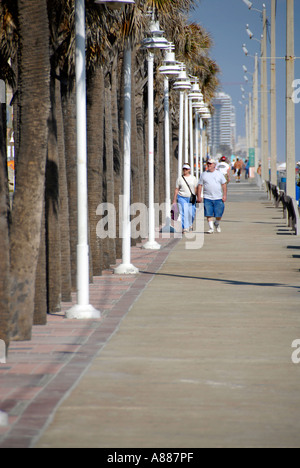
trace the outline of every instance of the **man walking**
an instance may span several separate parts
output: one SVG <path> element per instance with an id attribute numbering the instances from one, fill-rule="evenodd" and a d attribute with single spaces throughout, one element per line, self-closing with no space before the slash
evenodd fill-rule
<path id="1" fill-rule="evenodd" d="M 225 177 L 221 172 L 216 170 L 216 161 L 213 159 L 209 159 L 207 163 L 207 171 L 201 174 L 197 191 L 197 197 L 198 203 L 202 203 L 204 198 L 204 213 L 207 218 L 209 227 L 208 234 L 214 234 L 214 227 L 216 227 L 217 233 L 221 232 L 220 222 L 224 213 L 225 207 L 225 203 L 227 199 L 227 185 Z M 203 199 L 202 196 L 202 188 L 203 190 Z"/>
<path id="2" fill-rule="evenodd" d="M 236 176 L 236 182 L 239 183 L 240 183 L 240 181 L 242 170 L 244 166 L 243 160 L 237 157 L 236 161 L 234 165 L 235 172 Z"/>

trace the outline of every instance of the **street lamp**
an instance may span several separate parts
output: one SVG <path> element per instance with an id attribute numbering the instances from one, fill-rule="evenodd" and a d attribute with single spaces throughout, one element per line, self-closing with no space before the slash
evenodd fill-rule
<path id="1" fill-rule="evenodd" d="M 243 44 L 242 48 L 246 56 L 247 56 L 249 52 L 248 51 L 245 44 Z"/>
<path id="2" fill-rule="evenodd" d="M 296 198 L 295 173 L 295 167 L 296 163 L 295 156 L 295 104 L 293 100 L 294 63 L 295 58 L 294 49 L 294 0 L 286 0 L 286 157 L 287 179 L 286 194 L 292 198 Z"/>
<path id="3" fill-rule="evenodd" d="M 149 32 L 149 36 L 142 41 L 142 47 L 148 50 L 148 128 L 148 142 L 149 164 L 149 205 L 148 209 L 149 221 L 149 237 L 147 242 L 143 246 L 144 249 L 154 250 L 158 250 L 162 247 L 155 241 L 155 218 L 154 195 L 154 85 L 153 81 L 154 69 L 154 54 L 155 50 L 160 50 L 168 48 L 169 43 L 163 36 L 164 31 L 160 30 L 159 22 L 154 20 L 154 14 L 153 12 Z"/>
<path id="4" fill-rule="evenodd" d="M 201 109 L 204 109 L 203 97 L 202 95 L 202 99 L 200 98 L 193 103 L 192 106 L 195 112 L 195 152 L 196 170 L 195 175 L 198 180 L 199 178 L 199 135 L 200 137 L 200 173 L 204 172 L 203 171 L 203 158 L 202 147 L 203 149 L 202 140 L 202 128 Z"/>
<path id="5" fill-rule="evenodd" d="M 88 198 L 87 175 L 87 145 L 86 102 L 86 53 L 85 49 L 86 45 L 85 16 L 85 0 L 75 0 L 75 20 L 76 54 L 75 75 L 76 87 L 76 127 L 77 149 L 77 182 L 78 192 L 77 196 L 78 210 L 78 234 L 77 257 L 77 304 L 66 312 L 66 317 L 70 319 L 99 319 L 101 315 L 89 302 L 89 256 L 88 233 Z M 113 6 L 125 4 L 124 0 L 118 1 L 114 0 Z M 96 1 L 100 4 L 100 0 Z M 132 0 L 128 1 L 132 4 Z M 106 3 L 111 3 L 110 0 Z"/>
<path id="6" fill-rule="evenodd" d="M 183 132 L 184 110 L 184 98 L 185 92 L 191 89 L 191 83 L 186 74 L 185 66 L 182 62 L 181 66 L 181 70 L 177 80 L 174 84 L 173 88 L 180 91 L 180 101 L 179 124 L 179 134 L 178 157 L 178 177 L 180 177 L 182 172 L 183 154 Z"/>
<path id="7" fill-rule="evenodd" d="M 192 87 L 189 94 L 188 93 L 189 105 L 190 128 L 190 164 L 193 172 L 192 172 L 195 176 L 194 163 L 195 165 L 194 158 L 194 152 L 193 129 L 193 105 L 197 100 L 202 99 L 203 101 L 203 96 L 200 90 L 199 83 L 199 81 L 197 77 L 191 77 L 192 81 L 191 80 L 192 86 Z M 195 115 L 195 136 L 197 131 L 196 127 L 197 119 L 196 113 Z M 196 173 L 197 171 L 197 164 L 196 166 Z"/>
<path id="8" fill-rule="evenodd" d="M 128 37 L 124 52 L 124 133 L 123 137 L 124 149 L 124 170 L 122 208 L 122 262 L 118 267 L 114 269 L 114 274 L 121 275 L 131 275 L 138 274 L 139 272 L 138 268 L 131 264 L 131 222 L 130 218 L 131 196 L 131 89 L 132 85 L 131 62 L 131 41 Z"/>
<path id="9" fill-rule="evenodd" d="M 262 61 L 261 74 L 261 136 L 262 168 L 262 177 L 265 181 L 269 179 L 269 146 L 268 123 L 268 104 L 267 81 L 267 28 L 266 7 L 264 3 L 262 11 L 251 7 L 253 3 L 247 0 L 243 0 L 247 7 L 262 14 L 263 26 L 263 35 L 260 41 L 252 36 L 254 36 L 250 29 L 249 30 L 249 25 L 246 25 L 246 30 L 249 38 L 261 43 L 261 57 Z"/>
<path id="10" fill-rule="evenodd" d="M 252 2 L 251 2 L 248 0 L 243 0 L 243 1 L 247 6 L 250 10 L 252 7 Z"/>
<path id="11" fill-rule="evenodd" d="M 262 11 L 255 8 L 252 8 L 253 4 L 253 3 L 248 0 L 243 0 L 243 1 L 249 9 L 262 13 Z M 265 8 L 265 4 L 263 4 L 263 8 Z"/>
<path id="12" fill-rule="evenodd" d="M 175 232 L 174 228 L 171 225 L 171 220 L 170 216 L 171 208 L 170 179 L 170 130 L 169 107 L 169 78 L 173 78 L 179 74 L 181 69 L 179 63 L 175 60 L 174 45 L 169 42 L 169 46 L 166 50 L 165 57 L 162 65 L 159 69 L 160 73 L 164 75 L 164 104 L 165 126 L 165 182 L 166 186 L 165 190 L 166 204 L 166 225 L 162 228 L 162 232 Z"/>

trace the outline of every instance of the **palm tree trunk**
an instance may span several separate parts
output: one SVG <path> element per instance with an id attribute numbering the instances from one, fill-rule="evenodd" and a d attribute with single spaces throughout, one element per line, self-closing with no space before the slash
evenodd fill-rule
<path id="1" fill-rule="evenodd" d="M 35 281 L 40 242 L 44 194 L 45 172 L 47 149 L 47 120 L 50 108 L 49 78 L 50 74 L 49 43 L 48 35 L 44 32 L 49 30 L 46 0 L 19 0 L 18 4 L 19 12 L 19 26 L 21 41 L 21 67 L 19 77 L 20 108 L 22 125 L 20 130 L 20 144 L 15 196 L 12 216 L 10 253 L 11 257 L 11 299 L 12 337 L 16 340 L 30 340 L 33 320 L 35 289 Z"/>
<path id="2" fill-rule="evenodd" d="M 87 87 L 87 125 L 88 147 L 88 198 L 90 237 L 90 247 L 92 260 L 93 272 L 94 276 L 101 276 L 103 267 L 103 241 L 97 235 L 96 229 L 99 218 L 97 215 L 97 207 L 103 202 L 103 139 L 104 117 L 104 83 L 103 68 L 98 66 L 92 76 L 88 76 Z"/>
<path id="3" fill-rule="evenodd" d="M 52 73 L 51 80 L 51 109 L 50 116 L 48 120 L 48 153 L 46 169 L 46 187 L 45 192 L 46 206 L 45 205 L 46 224 L 47 284 L 48 313 L 60 312 L 61 308 L 61 257 L 60 234 L 60 220 L 59 187 L 59 161 L 57 141 L 56 103 L 55 90 L 55 78 Z"/>
<path id="4" fill-rule="evenodd" d="M 66 170 L 67 179 L 69 222 L 70 241 L 71 263 L 71 270 L 72 290 L 76 292 L 77 284 L 76 276 L 77 272 L 77 245 L 78 241 L 77 212 L 77 172 L 76 149 L 76 124 L 75 89 L 70 86 L 66 87 L 63 81 L 62 86 L 62 98 L 63 120 L 65 152 Z"/>
<path id="5" fill-rule="evenodd" d="M 124 88 L 123 84 L 121 84 L 123 80 L 118 80 L 118 75 L 123 77 L 124 73 L 119 71 L 123 70 L 123 59 L 122 61 L 117 53 L 112 64 L 112 90 L 111 94 L 112 102 L 112 122 L 113 144 L 113 154 L 114 176 L 114 185 L 116 216 L 116 229 L 117 235 L 115 243 L 116 257 L 118 259 L 122 258 L 122 239 L 120 235 L 119 210 L 120 206 L 119 201 L 119 197 L 122 193 L 123 167 L 123 153 L 120 149 L 120 144 L 119 113 L 120 109 L 118 99 L 118 89 L 121 85 Z"/>
<path id="6" fill-rule="evenodd" d="M 142 193 L 143 175 L 142 177 L 144 167 L 140 167 L 141 161 L 143 158 L 143 152 L 142 150 L 143 146 L 138 140 L 137 104 L 136 93 L 135 66 L 136 68 L 136 53 L 135 48 L 131 55 L 132 59 L 132 91 L 131 114 L 131 122 L 132 128 L 131 141 L 132 163 L 131 171 L 132 175 L 132 203 L 140 203 L 142 200 Z M 141 238 L 131 240 L 132 245 L 136 245 L 136 243 L 141 241 Z"/>
<path id="7" fill-rule="evenodd" d="M 1 124 L 6 121 L 6 112 L 1 120 L 0 129 L 0 340 L 5 341 L 7 348 L 9 344 L 9 307 L 10 303 L 9 286 L 10 277 L 9 254 L 9 205 L 8 182 L 7 170 L 6 147 L 6 126 Z"/>
<path id="8" fill-rule="evenodd" d="M 111 111 L 111 85 L 110 74 L 108 73 L 105 79 L 105 149 L 104 158 L 106 170 L 106 199 L 107 203 L 114 205 L 114 177 L 113 144 L 112 124 Z M 105 244 L 104 256 L 106 257 L 106 263 L 108 266 L 116 264 L 116 258 L 115 239 L 107 238 Z"/>
<path id="9" fill-rule="evenodd" d="M 56 97 L 56 110 L 57 132 L 57 142 L 59 161 L 58 159 L 59 169 L 59 195 L 60 217 L 60 242 L 61 274 L 61 299 L 65 302 L 71 302 L 71 293 L 72 289 L 71 274 L 71 261 L 70 238 L 69 215 L 68 193 L 66 167 L 64 135 L 64 129 L 60 81 L 56 80 L 56 89 L 55 93 Z"/>

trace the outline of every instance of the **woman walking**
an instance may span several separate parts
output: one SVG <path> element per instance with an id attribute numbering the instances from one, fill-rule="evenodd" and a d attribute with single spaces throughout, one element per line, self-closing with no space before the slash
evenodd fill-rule
<path id="1" fill-rule="evenodd" d="M 192 230 L 192 228 L 196 213 L 196 195 L 197 179 L 191 173 L 191 166 L 187 163 L 183 165 L 183 175 L 179 177 L 176 183 L 176 187 L 173 200 L 173 205 L 178 203 L 181 217 L 182 221 L 182 231 L 184 234 Z"/>

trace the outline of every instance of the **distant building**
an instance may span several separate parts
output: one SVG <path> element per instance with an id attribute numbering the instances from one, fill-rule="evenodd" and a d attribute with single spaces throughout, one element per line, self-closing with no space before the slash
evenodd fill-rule
<path id="1" fill-rule="evenodd" d="M 232 104 L 232 100 L 230 96 L 222 92 L 216 94 L 216 95 L 212 102 L 214 108 L 214 112 L 208 126 L 208 132 L 212 157 L 223 151 L 219 148 L 226 146 L 230 148 L 233 153 L 235 149 L 236 137 L 236 117 L 235 108 Z"/>

